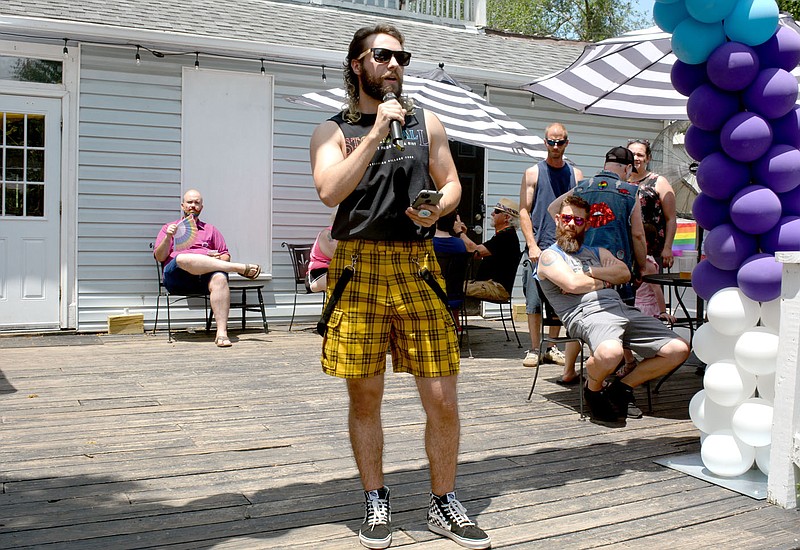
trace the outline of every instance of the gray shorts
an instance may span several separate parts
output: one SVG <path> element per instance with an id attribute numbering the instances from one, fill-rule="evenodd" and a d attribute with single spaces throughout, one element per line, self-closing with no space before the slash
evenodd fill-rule
<path id="1" fill-rule="evenodd" d="M 580 338 L 589 345 L 592 352 L 604 341 L 613 340 L 621 342 L 624 348 L 629 349 L 645 358 L 650 358 L 655 356 L 661 348 L 671 340 L 679 338 L 679 336 L 654 317 L 646 315 L 634 307 L 619 303 L 611 305 L 600 311 L 586 315 L 579 315 L 569 322 L 568 330 L 571 336 Z"/>
<path id="2" fill-rule="evenodd" d="M 528 259 L 524 262 L 521 280 L 523 292 L 526 299 L 526 314 L 542 314 L 542 307 L 534 277 L 535 272 L 531 267 L 531 262 Z"/>

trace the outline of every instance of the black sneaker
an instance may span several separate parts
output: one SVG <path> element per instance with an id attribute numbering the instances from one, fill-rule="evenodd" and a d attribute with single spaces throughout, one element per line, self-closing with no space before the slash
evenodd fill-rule
<path id="1" fill-rule="evenodd" d="M 594 420 L 605 422 L 613 422 L 617 421 L 617 415 L 611 403 L 603 391 L 592 391 L 585 387 L 583 392 L 586 403 Z"/>
<path id="2" fill-rule="evenodd" d="M 623 383 L 617 378 L 606 388 L 605 392 L 608 398 L 618 411 L 621 416 L 623 415 L 629 418 L 641 418 L 643 414 L 636 404 L 634 394 L 633 388 Z"/>
<path id="3" fill-rule="evenodd" d="M 389 501 L 389 488 L 384 486 L 379 490 L 365 491 L 365 518 L 359 530 L 359 539 L 362 545 L 371 549 L 384 549 L 390 546 L 392 537 L 391 528 L 391 507 Z"/>
<path id="4" fill-rule="evenodd" d="M 428 528 L 433 532 L 451 539 L 463 547 L 474 549 L 483 549 L 490 548 L 491 541 L 488 535 L 469 519 L 463 506 L 457 499 L 454 492 L 450 492 L 442 497 L 438 497 L 431 492 L 427 518 Z"/>

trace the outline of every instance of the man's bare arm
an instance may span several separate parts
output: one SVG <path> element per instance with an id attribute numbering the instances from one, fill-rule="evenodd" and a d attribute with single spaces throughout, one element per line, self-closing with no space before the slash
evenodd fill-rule
<path id="1" fill-rule="evenodd" d="M 520 206 L 520 228 L 526 242 L 528 249 L 528 257 L 533 262 L 537 262 L 541 253 L 532 225 L 531 216 L 538 178 L 538 164 L 528 168 L 524 173 L 521 181 L 519 202 Z"/>
<path id="2" fill-rule="evenodd" d="M 571 294 L 583 294 L 607 287 L 603 280 L 594 278 L 583 272 L 574 272 L 572 269 L 558 253 L 551 249 L 546 249 L 542 253 L 539 259 L 539 263 L 537 272 L 539 277 L 544 278 L 549 280 L 561 288 L 563 292 Z"/>

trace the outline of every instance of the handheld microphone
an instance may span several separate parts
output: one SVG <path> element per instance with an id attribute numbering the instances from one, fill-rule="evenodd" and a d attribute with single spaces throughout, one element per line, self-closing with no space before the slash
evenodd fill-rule
<path id="1" fill-rule="evenodd" d="M 403 151 L 405 147 L 403 138 L 402 127 L 398 120 L 392 120 L 390 123 L 390 133 L 392 142 L 398 150 Z M 397 95 L 392 92 L 388 92 L 383 97 L 383 102 L 386 102 L 397 99 Z"/>

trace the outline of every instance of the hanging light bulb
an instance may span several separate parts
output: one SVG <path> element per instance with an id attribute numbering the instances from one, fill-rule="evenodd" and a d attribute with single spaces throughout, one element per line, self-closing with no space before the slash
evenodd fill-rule
<path id="1" fill-rule="evenodd" d="M 135 61 L 137 65 L 140 65 L 141 61 L 140 52 L 140 47 L 138 44 L 136 47 Z"/>
<path id="2" fill-rule="evenodd" d="M 325 66 L 323 63 L 322 68 L 322 79 L 323 83 L 326 83 L 327 81 L 327 77 L 325 71 Z"/>
<path id="3" fill-rule="evenodd" d="M 261 66 L 260 71 L 262 76 L 265 76 L 266 74 L 266 70 L 264 64 L 264 60 L 262 57 L 260 60 L 261 62 Z"/>
<path id="4" fill-rule="evenodd" d="M 196 56 L 196 59 L 194 64 L 195 70 L 199 70 L 200 66 L 199 61 L 199 52 L 195 52 Z"/>
<path id="5" fill-rule="evenodd" d="M 68 39 L 64 38 L 64 43 L 63 54 L 65 58 L 68 57 L 69 53 L 67 45 Z"/>

